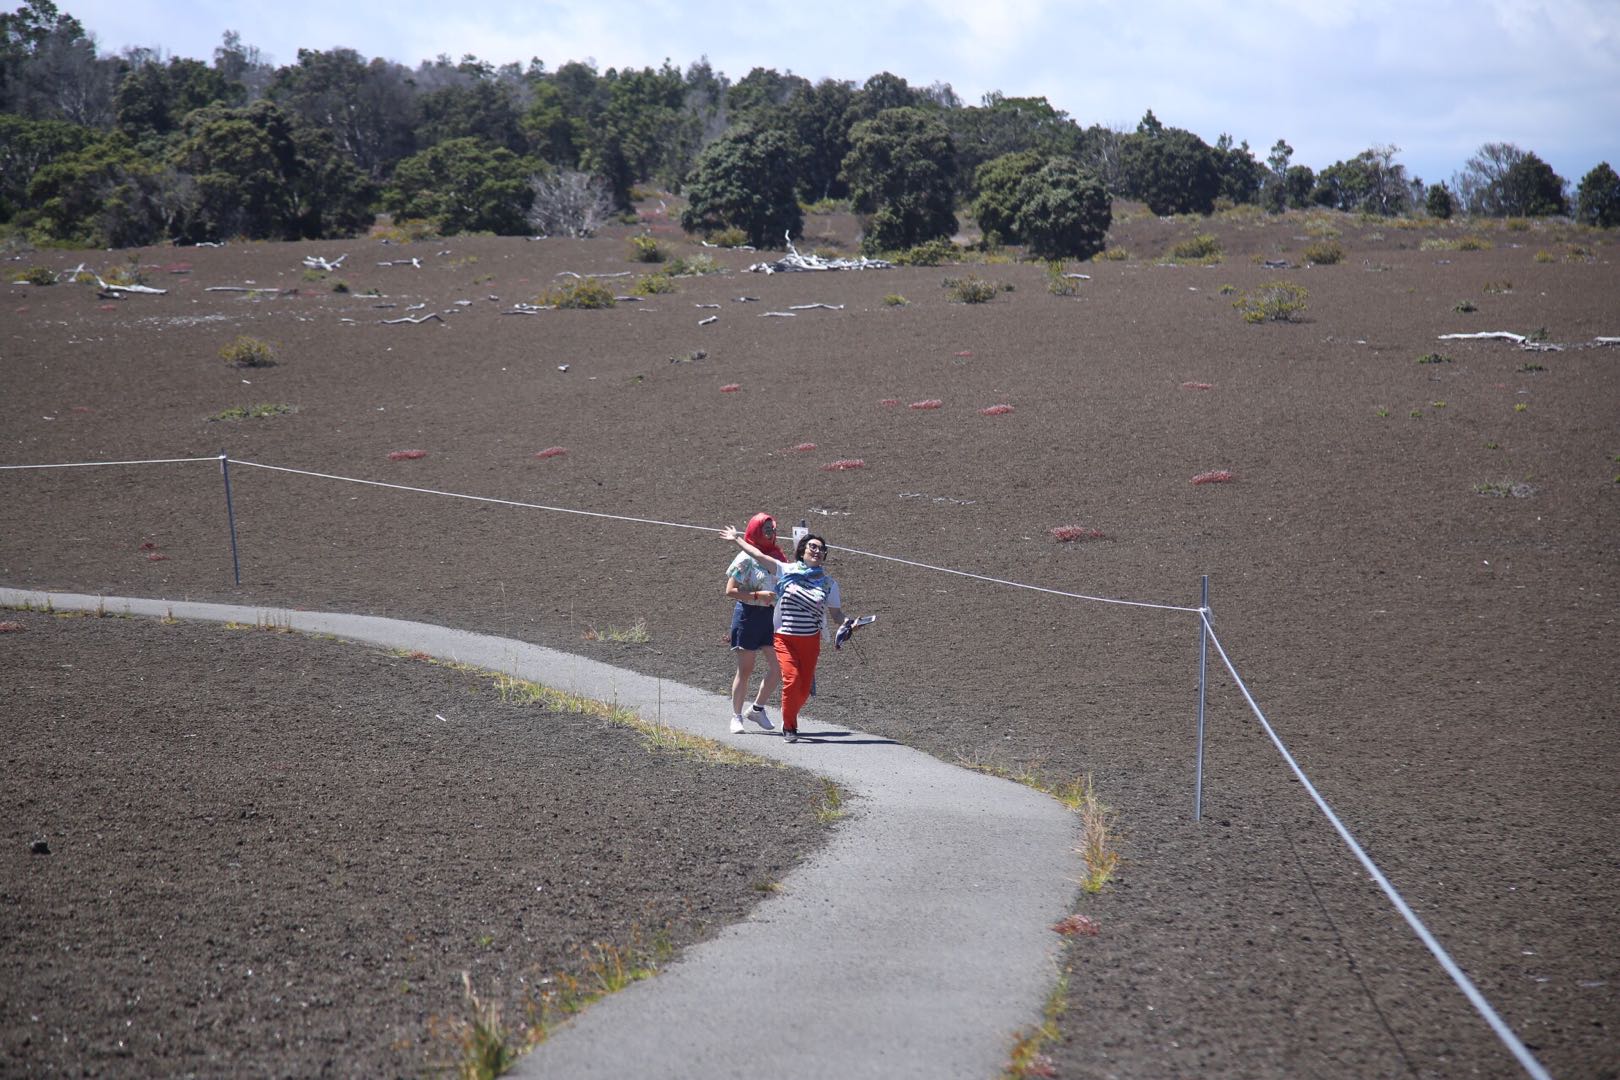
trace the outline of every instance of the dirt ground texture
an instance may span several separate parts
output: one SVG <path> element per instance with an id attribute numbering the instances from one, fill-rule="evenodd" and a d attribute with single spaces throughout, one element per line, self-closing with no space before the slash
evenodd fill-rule
<path id="1" fill-rule="evenodd" d="M 13 586 L 319 608 L 422 619 L 571 650 L 722 692 L 730 675 L 719 577 L 730 550 L 707 531 L 764 509 L 825 534 L 849 612 L 882 615 L 855 648 L 828 656 L 810 713 L 966 762 L 1062 781 L 1089 774 L 1117 815 L 1120 874 L 1079 908 L 1101 931 L 1068 945 L 1069 1005 L 1047 1050 L 1055 1076 L 1516 1076 L 1522 1071 L 1406 926 L 1294 780 L 1218 657 L 1211 654 L 1202 823 L 1192 822 L 1199 633 L 1196 614 L 1057 596 L 1055 592 L 1194 608 L 1207 573 L 1215 630 L 1251 694 L 1323 796 L 1449 952 L 1555 1076 L 1620 1077 L 1620 848 L 1617 830 L 1616 526 L 1620 524 L 1620 350 L 1580 345 L 1620 332 L 1615 236 L 1553 223 L 1404 223 L 1296 213 L 1165 220 L 1119 205 L 1109 243 L 1130 257 L 1078 266 L 1075 296 L 1052 295 L 1039 263 L 768 276 L 743 272 L 756 253 L 711 252 L 724 271 L 612 310 L 508 314 L 569 273 L 636 273 L 625 235 L 648 227 L 686 257 L 701 253 L 660 217 L 586 241 L 465 238 L 388 246 L 373 240 L 139 252 L 162 295 L 100 300 L 91 287 L 6 287 L 0 345 L 3 464 L 228 456 L 243 580 L 235 587 L 218 462 L 0 473 L 9 527 L 0 532 L 0 580 Z M 169 628 L 24 616 L 25 631 L 3 636 L 8 745 L 82 698 L 138 730 L 150 709 L 128 681 L 176 682 L 261 713 L 334 718 L 321 696 L 335 679 L 412 717 L 432 711 L 427 666 L 262 638 L 288 658 L 188 661 Z M 655 876 L 727 918 L 813 838 L 802 787 L 744 836 L 730 886 L 682 879 L 679 859 Z M 85 793 L 94 752 L 140 755 L 87 716 L 61 736 L 45 780 L 111 817 L 126 796 L 104 772 Z M 54 828 L 42 790 L 8 783 L 7 915 L 53 863 L 14 852 Z M 519 797 L 535 746 L 495 710 L 477 738 L 503 796 Z M 13 998 L 3 1022 L 6 1062 L 116 1073 L 118 1059 L 45 1057 Z M 1294 322 L 1245 323 L 1232 303 L 1279 278 L 1309 290 Z M 618 761 L 631 781 L 594 780 L 592 795 L 655 798 L 665 764 Z M 1225 257 L 1213 266 L 1165 265 L 1171 244 L 1203 231 L 1219 237 Z M 779 770 L 712 794 L 733 811 L 801 780 Z M 1437 341 L 1441 333 L 1542 330 L 1563 351 L 1527 352 L 1501 340 Z M 217 354 L 240 333 L 272 344 L 276 366 L 235 369 Z M 971 271 L 1006 287 L 987 305 L 954 304 L 942 283 Z M 454 877 L 426 815 L 395 844 Z M 852 221 L 811 217 L 804 248 L 853 246 Z M 51 252 L 21 264 L 127 266 L 131 253 Z M 161 821 L 191 820 L 179 789 L 143 783 Z M 241 1059 L 279 1071 L 269 1040 L 236 1030 Z M 1332 228 L 1343 261 L 1305 266 L 1303 251 Z M 264 403 L 293 409 L 264 419 L 210 420 L 227 408 Z M 308 734 L 348 748 L 375 736 L 326 723 Z M 355 792 L 333 782 L 307 796 L 334 815 Z M 465 799 L 481 790 L 476 767 L 446 765 Z M 616 933 L 647 898 L 637 892 L 611 902 Z M 336 274 L 305 274 L 303 257 L 346 255 Z M 330 478 L 336 476 L 500 500 L 485 503 Z M 545 935 L 571 944 L 610 931 L 571 924 Z M 190 887 L 223 889 L 232 879 L 213 862 Z M 582 812 L 582 853 L 611 835 Z M 286 826 L 301 845 L 327 837 L 298 816 Z M 52 675 L 36 689 L 9 674 L 26 664 Z M 94 658 L 100 679 L 52 672 Z M 326 913 L 360 925 L 358 896 Z M 645 643 L 604 640 L 641 623 Z M 298 294 L 205 291 L 251 284 Z M 1060 543 L 1063 525 L 1102 536 Z M 282 689 L 265 676 L 314 671 Z M 85 1003 L 47 998 L 69 1017 Z"/>

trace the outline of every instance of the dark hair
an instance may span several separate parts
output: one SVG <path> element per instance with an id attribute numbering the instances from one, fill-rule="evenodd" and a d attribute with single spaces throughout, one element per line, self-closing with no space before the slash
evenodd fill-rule
<path id="1" fill-rule="evenodd" d="M 803 537 L 796 546 L 795 553 L 795 560 L 799 561 L 803 561 L 805 550 L 807 545 L 811 540 L 815 540 L 821 543 L 824 551 L 825 552 L 827 546 L 824 538 L 817 534 L 810 533 Z"/>

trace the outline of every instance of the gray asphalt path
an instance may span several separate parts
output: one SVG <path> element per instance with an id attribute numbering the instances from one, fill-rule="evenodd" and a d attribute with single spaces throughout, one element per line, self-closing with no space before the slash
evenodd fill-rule
<path id="1" fill-rule="evenodd" d="M 204 620 L 272 624 L 460 661 L 635 710 L 672 727 L 738 743 L 751 752 L 792 763 L 835 781 L 849 793 L 849 812 L 828 845 L 792 872 L 750 915 L 694 948 L 656 977 L 598 1002 L 522 1060 L 512 1076 L 573 1080 L 599 1077 L 694 1078 L 994 1078 L 1005 1067 L 1015 1033 L 1035 1025 L 1055 978 L 1060 939 L 1049 927 L 1068 913 L 1076 897 L 1078 824 L 1056 801 L 1018 785 L 966 770 L 878 737 L 817 724 L 812 713 L 800 717 L 806 740 L 791 746 L 774 734 L 727 735 L 728 698 L 518 641 L 425 624 L 367 616 L 165 600 L 104 597 L 0 588 L 0 604 Z"/>

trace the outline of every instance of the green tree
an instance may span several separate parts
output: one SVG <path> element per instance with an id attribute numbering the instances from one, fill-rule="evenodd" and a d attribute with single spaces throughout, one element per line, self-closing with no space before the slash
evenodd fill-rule
<path id="1" fill-rule="evenodd" d="M 1219 181 L 1219 195 L 1237 205 L 1252 204 L 1259 202 L 1264 175 L 1263 169 L 1250 150 L 1246 141 L 1234 146 L 1230 135 L 1223 133 L 1219 138 L 1214 152 Z"/>
<path id="2" fill-rule="evenodd" d="M 775 70 L 756 66 L 727 90 L 725 104 L 729 118 L 734 123 L 757 121 L 761 115 L 780 108 L 811 87 L 809 81 L 790 72 L 785 76 Z"/>
<path id="3" fill-rule="evenodd" d="M 306 126 L 328 129 L 336 145 L 374 182 L 387 176 L 397 162 L 415 150 L 413 134 L 417 119 L 415 95 L 409 70 L 380 59 L 368 62 L 352 49 L 340 48 L 325 52 L 300 48 L 296 64 L 278 69 L 266 95 Z"/>
<path id="4" fill-rule="evenodd" d="M 464 63 L 460 69 L 437 73 L 447 84 L 421 94 L 416 103 L 419 120 L 414 130 L 414 143 L 423 149 L 453 139 L 473 137 L 492 147 L 504 147 L 516 154 L 527 153 L 529 143 L 522 126 L 516 85 L 472 70 Z M 418 71 L 419 81 L 430 72 Z"/>
<path id="5" fill-rule="evenodd" d="M 1284 175 L 1283 186 L 1287 206 L 1294 209 L 1303 209 L 1311 205 L 1311 196 L 1316 186 L 1316 176 L 1314 170 L 1304 165 L 1293 165 L 1288 167 Z"/>
<path id="6" fill-rule="evenodd" d="M 800 154 L 781 131 L 744 128 L 732 131 L 709 145 L 699 156 L 687 185 L 688 207 L 681 215 L 681 226 L 689 232 L 709 233 L 729 226 L 743 230 L 754 247 L 782 247 L 785 237 L 802 233 L 803 215 L 797 200 L 795 177 Z"/>
<path id="7" fill-rule="evenodd" d="M 1425 211 L 1429 216 L 1442 220 L 1450 219 L 1455 210 L 1455 201 L 1448 187 L 1443 183 L 1428 186 L 1425 197 Z"/>
<path id="8" fill-rule="evenodd" d="M 1531 151 L 1512 164 L 1502 178 L 1500 193 L 1502 210 L 1509 216 L 1539 216 L 1560 215 L 1567 212 L 1568 203 L 1564 193 L 1565 182 L 1549 165 Z"/>
<path id="9" fill-rule="evenodd" d="M 1015 222 L 1021 208 L 1022 190 L 1025 181 L 1040 171 L 1048 159 L 1037 150 L 1024 150 L 1003 155 L 979 166 L 974 185 L 979 194 L 973 205 L 973 213 L 981 231 L 987 239 L 996 239 L 1008 243 L 1023 243 L 1024 239 Z"/>
<path id="10" fill-rule="evenodd" d="M 34 206 L 27 216 L 35 231 L 51 240 L 80 246 L 121 247 L 148 245 L 164 239 L 180 217 L 193 210 L 193 190 L 188 181 L 170 169 L 152 163 L 123 135 L 115 134 L 92 143 L 39 169 L 30 185 L 29 200 Z"/>
<path id="11" fill-rule="evenodd" d="M 529 180 L 537 165 L 502 147 L 490 147 L 474 137 L 446 141 L 401 161 L 383 195 L 383 206 L 397 218 L 428 218 L 434 220 L 442 233 L 491 232 L 502 235 L 524 235 L 527 231 L 526 217 L 535 196 Z"/>
<path id="12" fill-rule="evenodd" d="M 184 230 L 187 239 L 218 239 L 238 235 L 256 239 L 298 239 L 349 234 L 369 223 L 373 188 L 348 158 L 338 150 L 328 130 L 299 124 L 271 101 L 260 101 L 242 109 L 211 107 L 193 112 L 186 119 L 174 159 L 177 167 L 196 179 L 198 200 L 197 213 Z"/>
<path id="13" fill-rule="evenodd" d="M 662 69 L 610 71 L 603 77 L 607 87 L 606 105 L 590 125 L 581 164 L 607 181 L 617 206 L 627 210 L 631 203 L 630 188 L 639 181 L 655 179 L 677 188 L 696 154 L 699 124 L 685 109 L 686 87 L 681 72 L 666 61 Z"/>
<path id="14" fill-rule="evenodd" d="M 1008 154 L 1021 151 L 1036 151 L 1043 159 L 1058 156 L 1074 157 L 1079 153 L 1082 136 L 1080 129 L 1064 112 L 1051 106 L 1044 97 L 1010 98 L 994 91 L 983 97 L 981 106 L 950 109 L 943 114 L 958 152 L 958 175 L 959 195 L 970 199 L 981 193 L 977 183 L 980 166 Z"/>
<path id="15" fill-rule="evenodd" d="M 950 237 L 956 230 L 954 203 L 955 154 L 949 131 L 936 116 L 920 108 L 887 109 L 851 128 L 851 148 L 842 165 L 856 209 L 865 215 L 864 251 L 905 249 L 932 239 Z"/>
<path id="16" fill-rule="evenodd" d="M 120 82 L 114 98 L 117 127 L 136 140 L 154 136 L 164 136 L 178 130 L 185 116 L 196 109 L 215 104 L 229 104 L 240 88 L 233 88 L 222 73 L 196 60 L 173 58 L 166 65 L 150 59 L 136 66 Z"/>
<path id="17" fill-rule="evenodd" d="M 1014 219 L 1014 230 L 1024 238 L 1031 253 L 1045 259 L 1088 259 L 1104 249 L 1111 220 L 1111 200 L 1104 186 L 1071 158 L 1053 158 L 1022 182 L 1018 192 L 1018 209 Z"/>
<path id="18" fill-rule="evenodd" d="M 0 221 L 8 220 L 30 203 L 29 188 L 35 175 L 40 169 L 65 156 L 80 150 L 99 138 L 91 129 L 57 120 L 29 120 L 13 114 L 0 113 Z"/>
<path id="19" fill-rule="evenodd" d="M 842 164 L 850 149 L 851 108 L 856 92 L 853 82 L 824 80 L 792 97 L 781 109 L 764 117 L 763 123 L 783 130 L 801 152 L 798 180 L 799 197 L 807 202 L 848 196 L 848 187 L 842 175 Z"/>
<path id="20" fill-rule="evenodd" d="M 1220 170 L 1214 151 L 1193 133 L 1181 129 L 1164 127 L 1149 109 L 1134 133 L 1124 139 L 1122 165 L 1127 191 L 1145 202 L 1153 213 L 1160 216 L 1189 213 L 1207 214 L 1213 211 L 1215 199 L 1220 191 Z"/>
<path id="21" fill-rule="evenodd" d="M 1605 161 L 1596 166 L 1583 177 L 1578 187 L 1576 216 L 1578 221 L 1606 228 L 1620 225 L 1620 175 Z"/>

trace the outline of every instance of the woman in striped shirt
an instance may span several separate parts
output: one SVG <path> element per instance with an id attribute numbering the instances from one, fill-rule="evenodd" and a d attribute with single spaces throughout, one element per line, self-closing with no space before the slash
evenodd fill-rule
<path id="1" fill-rule="evenodd" d="M 751 544 L 730 525 L 720 532 L 723 538 L 732 541 L 762 565 L 777 572 L 774 624 L 774 647 L 782 674 L 782 726 L 786 742 L 798 742 L 797 714 L 811 693 L 824 630 L 843 623 L 839 585 L 823 569 L 828 547 L 822 537 L 811 533 L 798 541 L 793 562 L 779 561 Z"/>

